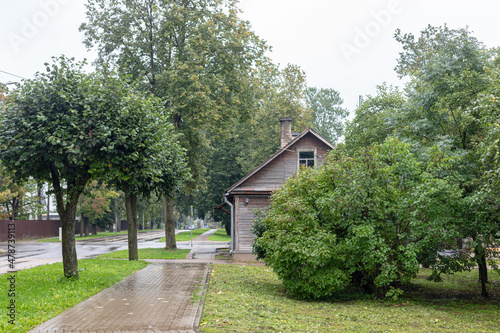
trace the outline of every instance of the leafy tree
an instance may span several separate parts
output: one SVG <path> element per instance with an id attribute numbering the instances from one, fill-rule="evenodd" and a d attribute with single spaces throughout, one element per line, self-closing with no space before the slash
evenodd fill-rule
<path id="1" fill-rule="evenodd" d="M 400 115 L 406 102 L 406 98 L 401 91 L 395 87 L 384 84 L 377 87 L 377 94 L 374 96 L 367 96 L 361 104 L 355 111 L 355 115 L 352 121 L 348 121 L 346 125 L 345 136 L 345 147 L 350 150 L 355 150 L 359 148 L 367 147 L 373 143 L 383 143 L 386 138 L 398 132 L 403 125 L 401 123 Z"/>
<path id="2" fill-rule="evenodd" d="M 37 73 L 35 79 L 24 81 L 12 94 L 12 99 L 8 101 L 6 109 L 1 112 L 1 121 L 5 129 L 0 135 L 0 158 L 16 179 L 25 179 L 32 177 L 37 180 L 50 182 L 52 185 L 62 226 L 62 247 L 64 276 L 78 278 L 78 265 L 75 247 L 75 219 L 77 203 L 89 180 L 98 173 L 96 169 L 97 165 L 108 159 L 108 153 L 115 144 L 112 140 L 113 127 L 108 125 L 119 113 L 118 94 L 114 93 L 112 83 L 97 73 L 87 74 L 82 71 L 83 63 L 77 63 L 62 56 L 51 65 L 47 64 L 47 73 Z"/>
<path id="3" fill-rule="evenodd" d="M 1 83 L 0 84 L 0 109 L 4 109 L 5 107 L 5 103 L 7 99 L 6 92 L 7 94 L 7 90 L 6 86 Z"/>
<path id="4" fill-rule="evenodd" d="M 178 190 L 190 176 L 186 163 L 184 150 L 178 143 L 179 135 L 174 133 L 173 125 L 156 111 L 161 107 L 161 101 L 153 96 L 146 96 L 142 93 L 128 90 L 121 81 L 115 80 L 113 88 L 123 96 L 118 102 L 120 113 L 108 123 L 114 130 L 110 136 L 113 144 L 105 148 L 107 159 L 100 164 L 100 172 L 106 175 L 106 182 L 114 185 L 124 192 L 128 226 L 129 260 L 138 260 L 137 241 L 137 202 L 140 195 L 148 198 L 154 191 L 165 196 L 170 196 Z M 166 226 L 166 233 L 175 233 Z M 174 243 L 168 247 L 175 247 Z"/>
<path id="5" fill-rule="evenodd" d="M 473 225 L 464 224 L 466 234 L 472 238 L 472 245 L 475 250 L 475 258 L 480 271 L 483 295 L 487 295 L 486 285 L 488 281 L 487 270 L 488 266 L 499 269 L 494 259 L 498 256 L 500 245 L 500 217 L 499 213 L 500 201 L 500 179 L 499 175 L 500 159 L 499 149 L 500 129 L 499 121 L 500 117 L 500 71 L 497 67 L 487 69 L 485 75 L 489 87 L 477 98 L 474 110 L 479 116 L 480 120 L 477 124 L 480 128 L 477 135 L 473 138 L 475 153 L 479 166 L 479 176 L 475 179 L 474 184 L 477 189 L 472 195 L 467 198 L 465 210 L 468 215 L 474 215 L 471 219 L 477 223 Z"/>
<path id="6" fill-rule="evenodd" d="M 92 181 L 87 187 L 80 202 L 78 211 L 82 214 L 82 217 L 87 218 L 91 224 L 99 227 L 104 228 L 108 225 L 113 223 L 111 207 L 111 200 L 119 196 L 118 192 L 108 189 L 105 184 L 100 184 L 96 181 Z M 83 219 L 80 223 L 84 223 Z"/>
<path id="7" fill-rule="evenodd" d="M 305 91 L 305 99 L 307 104 L 313 111 L 314 127 L 318 132 L 320 134 L 333 144 L 335 144 L 343 134 L 344 129 L 344 125 L 343 121 L 349 114 L 348 110 L 341 107 L 343 100 L 340 96 L 339 92 L 330 88 L 324 88 L 308 87 Z"/>
<path id="8" fill-rule="evenodd" d="M 420 162 L 410 150 L 410 145 L 402 143 L 394 138 L 390 138 L 380 145 L 374 145 L 349 156 L 344 152 L 336 151 L 321 168 L 309 168 L 301 170 L 297 176 L 287 181 L 283 187 L 273 193 L 270 208 L 260 221 L 258 233 L 263 235 L 255 240 L 255 246 L 266 263 L 277 273 L 290 294 L 300 298 L 321 298 L 328 297 L 352 284 L 357 284 L 380 295 L 397 297 L 401 292 L 397 287 L 415 277 L 421 263 L 426 260 L 436 271 L 436 275 L 445 270 L 446 257 L 437 255 L 437 250 L 452 243 L 458 232 L 452 223 L 461 192 L 455 184 L 439 176 L 441 170 L 450 168 L 452 161 L 436 149 L 429 151 L 432 157 L 429 163 Z"/>
<path id="9" fill-rule="evenodd" d="M 136 92 L 115 76 L 101 73 L 85 74 L 82 70 L 83 64 L 61 57 L 58 64 L 48 65 L 46 74 L 37 74 L 36 80 L 27 80 L 13 93 L 12 101 L 2 113 L 2 122 L 10 129 L 0 135 L 0 144 L 5 148 L 0 151 L 1 158 L 7 161 L 6 165 L 19 180 L 31 177 L 52 182 L 63 229 L 63 264 L 65 277 L 79 277 L 74 242 L 76 205 L 90 178 L 100 178 L 119 185 L 124 189 L 129 220 L 129 244 L 131 251 L 131 259 L 137 259 L 136 198 L 138 193 L 148 193 L 156 189 L 166 194 L 186 178 L 182 149 L 177 144 L 177 138 L 156 110 L 159 106 L 156 99 Z"/>
<path id="10" fill-rule="evenodd" d="M 199 217 L 212 216 L 226 228 L 226 232 L 230 235 L 230 219 L 228 214 L 221 210 L 213 211 L 213 208 L 222 203 L 224 191 L 273 154 L 280 148 L 280 126 L 279 119 L 283 116 L 289 116 L 293 118 L 294 128 L 300 131 L 312 126 L 312 112 L 303 101 L 305 86 L 305 74 L 298 66 L 289 65 L 282 70 L 270 63 L 260 65 L 257 77 L 251 79 L 252 85 L 250 89 L 255 93 L 254 104 L 247 105 L 249 109 L 254 111 L 246 122 L 235 118 L 228 128 L 228 134 L 222 137 L 212 137 L 209 151 L 207 165 L 206 182 L 192 195 L 181 196 L 177 202 L 182 213 L 189 214 L 189 206 L 193 204 Z"/>
<path id="11" fill-rule="evenodd" d="M 236 123 L 232 134 L 237 139 L 235 143 L 239 151 L 236 161 L 240 164 L 244 173 L 248 173 L 280 149 L 280 118 L 285 116 L 293 118 L 292 130 L 301 131 L 313 126 L 313 113 L 304 102 L 306 85 L 306 75 L 298 66 L 289 64 L 282 70 L 272 63 L 263 63 L 258 68 L 258 73 L 253 84 L 255 95 L 255 104 L 252 109 L 252 115 L 245 123 Z"/>
<path id="12" fill-rule="evenodd" d="M 457 259 L 455 269 L 465 269 L 475 264 L 479 266 L 479 273 L 482 284 L 482 295 L 487 296 L 486 288 L 488 248 L 492 245 L 497 223 L 493 217 L 492 195 L 485 191 L 487 182 L 484 175 L 488 173 L 486 164 L 478 163 L 488 160 L 484 155 L 485 139 L 489 127 L 484 124 L 492 122 L 486 119 L 494 119 L 494 112 L 488 114 L 486 104 L 491 104 L 491 96 L 484 93 L 493 85 L 489 75 L 489 68 L 496 67 L 497 51 L 487 49 L 466 29 L 451 29 L 446 26 L 442 27 L 427 26 L 418 37 L 411 34 L 403 34 L 398 30 L 395 36 L 396 40 L 402 44 L 403 50 L 398 60 L 396 71 L 400 76 L 409 78 L 404 95 L 393 87 L 379 86 L 377 96 L 369 98 L 357 109 L 355 119 L 346 126 L 346 148 L 351 151 L 375 142 L 381 143 L 388 135 L 396 135 L 402 140 L 412 143 L 412 151 L 423 161 L 427 161 L 426 155 L 430 147 L 437 146 L 447 154 L 455 157 L 455 182 L 460 186 L 462 194 L 459 217 L 453 221 L 461 237 L 471 240 L 468 244 L 472 252 Z M 463 243 L 457 242 L 460 249 Z"/>
<path id="13" fill-rule="evenodd" d="M 402 43 L 404 51 L 400 56 L 396 70 L 401 76 L 408 75 L 411 80 L 407 87 L 409 103 L 403 114 L 403 121 L 407 124 L 399 133 L 422 146 L 438 145 L 446 149 L 451 153 L 461 158 L 461 164 L 456 166 L 460 173 L 460 185 L 463 190 L 462 215 L 456 222 L 461 228 L 462 237 L 472 239 L 473 260 L 478 265 L 483 297 L 488 295 L 486 288 L 487 276 L 487 255 L 486 246 L 491 243 L 491 239 L 496 223 L 489 213 L 485 214 L 482 207 L 478 207 L 476 203 L 483 202 L 481 193 L 483 173 L 477 162 L 478 158 L 477 143 L 483 139 L 483 126 L 484 116 L 476 106 L 478 100 L 489 84 L 485 70 L 494 66 L 493 60 L 497 51 L 490 51 L 466 29 L 450 29 L 446 27 L 429 27 L 422 31 L 418 39 L 411 34 L 396 33 L 396 40 Z"/>
<path id="14" fill-rule="evenodd" d="M 192 190 L 203 177 L 205 169 L 205 159 L 208 148 L 206 134 L 213 136 L 221 135 L 233 118 L 246 117 L 249 111 L 246 106 L 253 97 L 252 92 L 248 87 L 248 78 L 252 77 L 255 63 L 263 57 L 266 47 L 250 30 L 249 24 L 238 18 L 237 0 L 190 0 L 182 1 L 172 0 L 124 1 L 99 0 L 87 2 L 87 22 L 80 26 L 86 37 L 85 42 L 88 48 L 97 48 L 99 55 L 98 63 L 115 65 L 121 73 L 129 75 L 131 80 L 162 99 L 164 113 L 168 115 L 177 132 L 182 133 L 181 142 L 186 151 L 189 166 L 193 175 Z M 173 200 L 164 199 L 166 206 L 165 217 L 173 217 Z M 167 218 L 168 230 L 173 230 L 173 219 Z M 166 241 L 173 240 L 173 247 L 175 242 L 173 232 Z"/>
<path id="15" fill-rule="evenodd" d="M 141 196 L 138 201 L 138 208 L 139 216 L 144 216 L 145 222 L 145 227 L 153 229 L 160 227 L 161 221 L 163 221 L 163 211 L 162 200 L 154 193 L 149 197 Z"/>
<path id="16" fill-rule="evenodd" d="M 221 210 L 213 211 L 214 207 L 222 203 L 222 197 L 225 190 L 240 179 L 245 175 L 240 164 L 236 160 L 240 154 L 241 140 L 245 138 L 233 135 L 227 138 L 214 141 L 212 155 L 207 164 L 207 168 L 206 185 L 198 190 L 192 200 L 186 201 L 192 203 L 196 207 L 198 215 L 202 218 L 213 214 L 215 220 L 220 221 L 225 228 L 228 235 L 230 235 L 230 216 Z M 184 212 L 189 213 L 189 207 L 185 207 Z"/>
<path id="17" fill-rule="evenodd" d="M 23 186 L 15 183 L 7 174 L 4 167 L 0 165 L 0 204 L 2 209 L 1 218 L 8 218 L 13 220 L 18 219 L 18 217 L 22 208 L 22 202 L 26 195 L 26 191 Z"/>

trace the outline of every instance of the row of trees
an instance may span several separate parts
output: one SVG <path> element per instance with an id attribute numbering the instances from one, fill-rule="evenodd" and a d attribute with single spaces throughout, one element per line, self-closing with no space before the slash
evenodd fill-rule
<path id="1" fill-rule="evenodd" d="M 181 144 L 187 151 L 188 162 L 193 178 L 177 199 L 166 201 L 167 225 L 174 225 L 170 217 L 174 203 L 183 214 L 189 215 L 189 206 L 194 204 L 200 217 L 210 216 L 214 207 L 219 204 L 224 190 L 279 149 L 279 118 L 284 115 L 293 117 L 295 127 L 302 130 L 313 125 L 334 142 L 341 134 L 343 124 L 338 120 L 347 117 L 347 111 L 341 107 L 342 101 L 338 93 L 332 89 L 307 88 L 305 73 L 297 66 L 289 65 L 282 70 L 264 55 L 270 48 L 251 31 L 249 22 L 240 20 L 236 0 L 138 1 L 116 1 L 100 0 L 87 3 L 87 22 L 79 27 L 86 35 L 85 43 L 88 48 L 95 48 L 99 51 L 98 66 L 111 66 L 126 74 L 144 90 L 162 98 L 165 109 L 170 111 L 169 119 L 180 136 Z M 227 217 L 217 213 L 216 220 L 228 221 Z"/>
<path id="2" fill-rule="evenodd" d="M 30 178 L 51 183 L 62 227 L 62 243 L 64 275 L 68 277 L 78 277 L 78 266 L 74 241 L 76 209 L 82 194 L 91 180 L 98 180 L 114 186 L 124 192 L 129 226 L 129 256 L 131 260 L 137 259 L 136 231 L 137 215 L 136 206 L 138 194 L 147 195 L 152 192 L 171 193 L 187 179 L 188 171 L 184 161 L 183 150 L 178 144 L 173 128 L 159 111 L 161 101 L 137 91 L 113 73 L 98 71 L 88 74 L 82 70 L 84 63 L 76 63 L 71 59 L 60 57 L 51 65 L 47 64 L 47 73 L 37 73 L 35 80 L 27 80 L 9 95 L 2 111 L 1 118 L 4 129 L 0 136 L 0 158 L 12 174 L 14 179 L 25 180 Z"/>
<path id="3" fill-rule="evenodd" d="M 282 70 L 268 62 L 257 78 L 254 88 L 259 97 L 254 103 L 247 105 L 252 111 L 248 120 L 244 122 L 235 122 L 228 128 L 229 132 L 226 136 L 214 139 L 208 155 L 207 164 L 206 182 L 200 186 L 195 194 L 181 197 L 178 201 L 181 211 L 188 211 L 189 205 L 193 203 L 197 210 L 198 216 L 213 216 L 215 220 L 224 222 L 228 236 L 230 231 L 229 215 L 219 210 L 213 211 L 214 207 L 220 204 L 225 190 L 280 149 L 280 125 L 279 120 L 282 115 L 292 116 L 294 129 L 298 132 L 310 127 L 317 129 L 334 144 L 341 138 L 343 131 L 343 125 L 342 120 L 347 117 L 348 111 L 341 106 L 343 101 L 334 89 L 321 89 L 306 86 L 306 75 L 298 66 L 289 65 Z"/>
<path id="4" fill-rule="evenodd" d="M 175 248 L 174 203 L 181 209 L 198 200 L 198 215 L 204 215 L 220 202 L 222 190 L 275 151 L 278 143 L 268 138 L 279 138 L 278 119 L 282 116 L 293 116 L 296 126 L 304 128 L 325 120 L 304 104 L 306 86 L 304 73 L 292 64 L 281 70 L 264 56 L 269 47 L 251 31 L 249 23 L 238 18 L 239 11 L 234 0 L 170 0 L 124 1 L 99 0 L 87 2 L 86 21 L 79 29 L 85 34 L 85 46 L 98 51 L 94 73 L 84 73 L 83 64 L 62 56 L 47 66 L 47 73 L 38 73 L 34 80 L 26 80 L 11 93 L 2 111 L 1 121 L 5 131 L 0 134 L 0 158 L 16 182 L 31 179 L 50 182 L 63 228 L 63 254 L 64 276 L 78 277 L 74 237 L 75 214 L 82 194 L 99 191 L 88 184 L 95 181 L 123 192 L 129 226 L 129 259 L 137 259 L 136 230 L 138 197 L 163 196 L 166 248 Z M 314 99 L 318 110 L 329 102 L 341 104 L 339 94 L 310 90 L 310 105 Z M 226 176 L 222 182 L 217 174 L 222 172 Z M 93 207 L 82 202 L 82 209 Z M 345 110 L 339 108 L 334 111 L 346 114 Z M 331 134 L 337 135 L 338 125 Z"/>
<path id="5" fill-rule="evenodd" d="M 428 26 L 419 36 L 396 32 L 395 37 L 403 46 L 395 72 L 409 81 L 403 91 L 385 84 L 379 87 L 376 96 L 368 96 L 355 112 L 354 119 L 347 123 L 344 143 L 338 146 L 324 167 L 317 170 L 302 170 L 296 179 L 291 180 L 279 191 L 274 194 L 270 210 L 260 222 L 255 250 L 279 275 L 292 293 L 300 297 L 315 298 L 327 296 L 353 283 L 382 294 L 397 296 L 400 292 L 397 287 L 415 277 L 420 264 L 433 269 L 432 279 L 439 280 L 440 275 L 478 267 L 482 295 L 487 297 L 488 266 L 496 268 L 495 251 L 500 245 L 499 194 L 499 176 L 500 56 L 497 49 L 488 49 L 467 30 Z M 304 267 L 298 275 L 297 266 Z"/>

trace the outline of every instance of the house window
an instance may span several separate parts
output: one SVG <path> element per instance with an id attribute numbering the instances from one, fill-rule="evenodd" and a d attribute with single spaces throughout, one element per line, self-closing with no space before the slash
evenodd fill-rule
<path id="1" fill-rule="evenodd" d="M 316 165 L 315 164 L 315 155 L 314 151 L 299 151 L 299 166 L 304 166 L 308 167 Z"/>

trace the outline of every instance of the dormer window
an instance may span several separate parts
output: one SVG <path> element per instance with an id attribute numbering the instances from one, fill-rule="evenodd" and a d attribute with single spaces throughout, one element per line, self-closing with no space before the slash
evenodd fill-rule
<path id="1" fill-rule="evenodd" d="M 315 165 L 315 152 L 313 151 L 299 151 L 299 167 L 302 166 L 310 167 Z"/>

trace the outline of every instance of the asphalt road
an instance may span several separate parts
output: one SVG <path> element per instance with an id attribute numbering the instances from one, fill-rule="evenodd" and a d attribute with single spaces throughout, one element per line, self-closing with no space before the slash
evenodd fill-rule
<path id="1" fill-rule="evenodd" d="M 19 270 L 41 265 L 54 262 L 62 261 L 62 254 L 61 243 L 56 243 L 29 241 L 23 241 L 15 243 L 15 270 Z M 93 258 L 98 255 L 119 250 L 127 249 L 127 235 L 120 235 L 114 237 L 93 239 L 82 241 L 77 241 L 76 246 L 77 255 L 78 259 L 84 259 Z M 164 244 L 157 241 L 164 236 L 164 231 L 154 232 L 138 233 L 138 248 L 155 248 L 164 247 Z M 8 259 L 5 253 L 0 259 L 0 275 L 10 271 Z M 196 242 L 196 248 L 213 248 L 216 244 L 208 242 Z M 187 249 L 191 248 L 190 242 L 177 242 L 177 247 Z M 6 248 L 6 242 L 3 243 Z M 182 231 L 175 231 L 177 233 Z"/>

